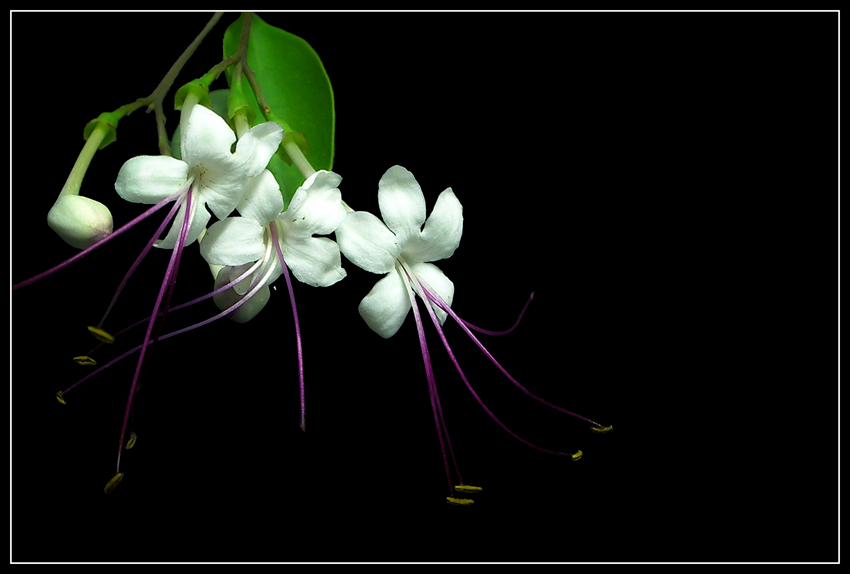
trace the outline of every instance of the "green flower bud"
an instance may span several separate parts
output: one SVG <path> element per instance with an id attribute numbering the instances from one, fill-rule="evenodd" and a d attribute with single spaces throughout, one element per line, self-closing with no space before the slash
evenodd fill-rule
<path id="1" fill-rule="evenodd" d="M 85 249 L 101 239 L 112 233 L 113 227 L 112 215 L 105 205 L 89 198 L 77 195 L 61 195 L 48 213 L 48 224 L 67 244 L 80 249 Z"/>

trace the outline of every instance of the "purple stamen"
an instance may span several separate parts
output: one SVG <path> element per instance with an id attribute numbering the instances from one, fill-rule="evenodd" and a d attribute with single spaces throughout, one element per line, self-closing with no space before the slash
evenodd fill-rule
<path id="1" fill-rule="evenodd" d="M 507 372 L 471 331 L 466 321 L 462 320 L 436 292 L 432 292 L 420 282 L 423 291 L 427 298 L 452 317 L 498 369 L 518 388 L 526 394 L 544 405 L 591 424 L 599 428 L 604 428 L 602 425 L 587 418 L 567 410 L 543 399 L 534 394 L 529 391 Z M 525 309 L 522 310 L 524 315 Z"/>
<path id="2" fill-rule="evenodd" d="M 474 390 L 462 370 L 455 356 L 450 347 L 434 311 L 431 304 L 426 301 L 426 308 L 449 356 L 464 383 L 477 402 L 491 418 L 509 434 L 521 442 L 534 449 L 549 454 L 564 456 L 568 456 L 568 453 L 554 451 L 537 446 L 516 434 L 497 418 L 486 406 Z M 423 287 L 423 292 L 427 293 Z"/>
<path id="3" fill-rule="evenodd" d="M 189 225 L 193 215 L 192 202 L 192 191 L 191 186 L 186 195 L 186 210 L 177 244 L 173 251 L 160 288 L 142 345 L 136 369 L 132 383 L 122 424 L 122 428 L 120 436 L 116 473 L 120 473 L 120 459 L 123 448 L 126 429 L 134 397 L 139 381 L 139 377 L 144 360 L 146 350 L 151 339 L 154 324 L 158 316 L 159 309 L 167 291 L 170 291 L 176 276 L 176 264 L 179 260 L 188 233 Z"/>
<path id="4" fill-rule="evenodd" d="M 299 381 L 301 418 L 300 425 L 301 430 L 305 432 L 305 417 L 306 413 L 305 394 L 304 373 L 302 343 L 300 328 L 292 284 L 289 272 L 282 253 L 279 243 L 275 224 L 273 221 L 269 226 L 271 233 L 274 246 L 277 252 L 289 293 L 295 328 L 296 338 Z M 258 285 L 262 285 L 261 281 Z"/>
<path id="5" fill-rule="evenodd" d="M 97 325 L 98 327 L 102 326 L 121 293 L 134 272 L 151 249 L 168 224 L 173 218 L 183 201 L 182 196 L 179 200 L 175 202 L 168 214 L 128 271 L 119 285 L 103 316 Z"/>
<path id="6" fill-rule="evenodd" d="M 453 495 L 452 483 L 443 434 L 445 434 L 445 442 L 448 442 L 450 452 L 451 446 L 445 423 L 442 419 L 442 413 L 438 406 L 438 396 L 433 369 L 421 319 L 416 300 L 407 280 L 405 284 L 410 299 L 418 334 L 428 384 L 432 410 L 436 426 L 446 473 L 449 491 L 449 497 Z M 458 477 L 460 477 L 454 457 L 452 452 L 452 457 Z"/>
<path id="7" fill-rule="evenodd" d="M 170 308 L 168 312 L 172 313 L 176 311 L 198 303 L 215 296 L 233 287 L 252 274 L 259 267 L 261 262 L 259 261 L 235 279 L 213 291 L 182 304 Z M 114 333 L 115 338 L 129 330 L 150 320 L 150 315 Z M 105 345 L 100 342 L 98 345 L 85 354 L 90 357 L 97 349 Z M 164 312 L 160 311 L 159 317 L 163 316 Z M 160 340 L 166 338 L 163 335 Z"/>
<path id="8" fill-rule="evenodd" d="M 509 329 L 502 331 L 494 331 L 483 329 L 472 324 L 462 319 L 462 323 L 471 329 L 484 334 L 492 336 L 501 336 L 509 334 L 515 330 L 523 318 L 525 313 L 533 299 L 534 294 L 533 291 L 518 317 L 514 325 Z"/>
<path id="9" fill-rule="evenodd" d="M 64 268 L 90 253 L 107 242 L 128 230 L 160 209 L 168 203 L 181 195 L 185 191 L 182 190 L 170 196 L 147 210 L 126 224 L 102 239 L 68 259 L 48 270 L 37 275 L 12 286 L 12 290 L 27 286 Z"/>
<path id="10" fill-rule="evenodd" d="M 214 321 L 225 317 L 236 311 L 240 307 L 244 304 L 261 289 L 272 272 L 271 268 L 259 283 L 234 304 L 216 315 L 198 323 L 189 326 L 160 336 L 158 340 L 162 341 L 204 326 Z M 91 373 L 79 380 L 70 387 L 62 392 L 63 396 L 80 384 L 90 378 L 133 353 L 142 349 L 143 345 L 138 345 L 100 367 Z M 250 270 L 227 285 L 214 292 L 196 300 L 179 306 L 184 307 L 201 299 L 210 297 L 232 286 L 245 278 Z M 149 317 L 140 321 L 140 323 L 151 319 Z M 179 307 L 175 307 L 172 311 L 177 309 Z"/>

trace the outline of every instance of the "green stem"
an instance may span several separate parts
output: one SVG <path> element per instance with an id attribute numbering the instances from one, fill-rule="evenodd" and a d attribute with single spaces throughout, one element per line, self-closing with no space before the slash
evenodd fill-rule
<path id="1" fill-rule="evenodd" d="M 289 156 L 294 164 L 305 178 L 308 178 L 316 172 L 316 171 L 305 157 L 302 151 L 292 138 L 284 140 L 283 146 L 284 150 Z"/>
<path id="2" fill-rule="evenodd" d="M 182 105 L 180 119 L 180 130 L 181 136 L 188 133 L 188 119 L 194 106 L 198 104 L 199 99 L 196 91 L 189 90 Z"/>
<path id="3" fill-rule="evenodd" d="M 89 136 L 70 173 L 58 197 L 65 195 L 79 195 L 82 181 L 91 161 L 104 138 L 111 128 L 105 123 L 98 122 Z"/>
<path id="4" fill-rule="evenodd" d="M 155 109 L 155 103 L 158 99 L 161 102 L 185 64 L 198 47 L 209 32 L 216 24 L 223 14 L 223 12 L 216 12 L 201 32 L 185 50 L 171 68 L 151 95 L 136 102 L 146 102 L 150 109 Z M 132 111 L 146 104 L 142 103 L 141 105 L 134 107 Z"/>
<path id="5" fill-rule="evenodd" d="M 246 55 L 242 61 L 242 70 L 245 77 L 248 81 L 250 86 L 253 91 L 259 108 L 262 114 L 268 119 L 267 115 L 272 112 L 264 96 L 262 90 L 257 81 L 253 71 L 248 64 Z"/>
<path id="6" fill-rule="evenodd" d="M 185 64 L 194 53 L 206 36 L 222 16 L 224 12 L 217 12 L 212 17 L 202 31 L 184 51 L 171 67 L 155 89 L 149 96 L 138 99 L 134 102 L 122 106 L 113 112 L 116 116 L 116 121 L 146 105 L 149 111 L 153 110 L 156 118 L 158 137 L 158 144 L 161 154 L 170 156 L 164 125 L 163 101 L 168 92 Z M 222 70 L 226 69 L 226 65 Z"/>

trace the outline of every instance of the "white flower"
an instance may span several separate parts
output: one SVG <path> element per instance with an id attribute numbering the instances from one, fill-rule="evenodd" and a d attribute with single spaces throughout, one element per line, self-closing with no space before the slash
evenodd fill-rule
<path id="1" fill-rule="evenodd" d="M 181 137 L 181 160 L 165 156 L 141 156 L 130 159 L 122 166 L 115 184 L 116 190 L 122 198 L 135 203 L 155 204 L 175 194 L 192 192 L 193 215 L 185 244 L 195 241 L 210 220 L 210 214 L 203 206 L 207 206 L 221 220 L 232 212 L 244 195 L 249 178 L 260 175 L 282 141 L 283 129 L 273 121 L 256 125 L 236 141 L 236 135 L 221 117 L 201 105 L 195 105 L 190 112 L 185 131 Z M 178 212 L 175 221 L 166 237 L 157 243 L 158 247 L 170 249 L 175 246 L 185 214 L 185 203 Z M 235 151 L 230 151 L 235 142 Z"/>
<path id="2" fill-rule="evenodd" d="M 298 280 L 313 286 L 330 286 L 347 276 L 342 266 L 339 248 L 333 240 L 325 237 L 314 237 L 314 234 L 326 235 L 332 233 L 343 220 L 346 214 L 338 187 L 341 177 L 335 173 L 323 170 L 311 175 L 296 191 L 287 210 L 282 213 L 283 203 L 278 184 L 270 172 L 266 171 L 249 181 L 245 195 L 237 207 L 242 217 L 229 217 L 212 225 L 201 243 L 201 254 L 211 265 L 224 265 L 227 272 L 218 274 L 215 287 L 223 285 L 244 272 L 251 263 L 262 260 L 261 264 L 251 276 L 229 291 L 222 294 L 219 307 L 245 294 L 254 282 L 265 276 L 267 284 L 273 282 L 283 272 L 274 242 L 275 236 L 283 259 Z M 254 316 L 261 309 L 268 297 L 268 286 L 258 293 L 259 299 L 245 304 L 241 315 L 232 317 L 238 321 L 243 322 Z M 266 274 L 271 265 L 275 267 L 272 275 Z"/>
<path id="3" fill-rule="evenodd" d="M 463 224 L 462 207 L 452 190 L 448 188 L 439 195 L 430 217 L 426 220 L 425 200 L 419 185 L 411 173 L 401 166 L 394 166 L 387 171 L 379 182 L 378 200 L 383 222 L 368 212 L 350 212 L 335 232 L 341 252 L 355 264 L 370 272 L 386 274 L 360 303 L 359 312 L 371 329 L 386 339 L 397 332 L 411 308 L 411 302 L 408 295 L 409 275 L 414 283 L 413 288 L 422 298 L 419 283 L 436 292 L 443 301 L 451 305 L 455 286 L 439 268 L 429 262 L 449 258 L 459 245 Z M 442 324 L 447 313 L 432 304 Z M 427 298 L 422 297 L 426 304 L 431 304 Z"/>

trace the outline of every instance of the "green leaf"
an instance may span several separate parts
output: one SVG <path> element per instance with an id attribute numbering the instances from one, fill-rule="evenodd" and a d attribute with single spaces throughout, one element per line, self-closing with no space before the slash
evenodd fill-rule
<path id="1" fill-rule="evenodd" d="M 266 23 L 254 14 L 251 24 L 247 60 L 271 111 L 284 128 L 285 137 L 293 137 L 315 170 L 332 170 L 334 150 L 334 128 L 335 116 L 333 94 L 329 79 L 318 56 L 305 40 Z M 281 187 L 285 206 L 305 179 L 297 168 L 275 156 L 269 166 Z M 224 58 L 236 53 L 239 45 L 243 15 L 229 26 L 224 35 Z M 245 95 L 260 121 L 263 117 L 249 84 L 243 81 Z M 232 81 L 232 67 L 227 72 L 228 83 Z M 302 141 L 297 134 L 303 135 Z"/>

